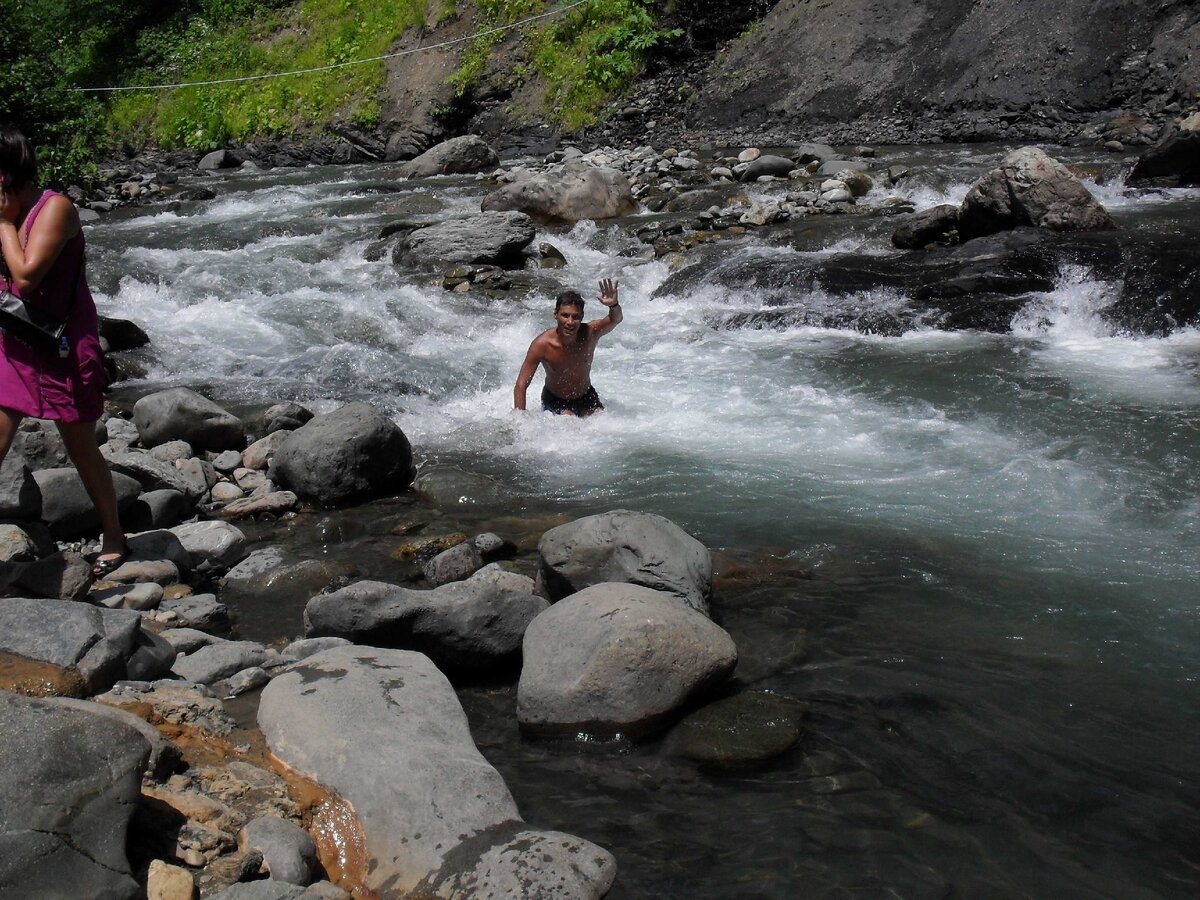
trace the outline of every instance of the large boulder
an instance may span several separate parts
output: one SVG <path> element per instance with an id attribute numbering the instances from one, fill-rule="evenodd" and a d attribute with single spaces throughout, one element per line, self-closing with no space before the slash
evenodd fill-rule
<path id="1" fill-rule="evenodd" d="M 367 888 L 383 896 L 487 896 L 486 887 L 521 884 L 523 889 L 495 895 L 600 898 L 612 884 L 616 864 L 605 850 L 570 835 L 533 830 L 520 821 L 516 805 L 499 773 L 479 754 L 452 686 L 425 655 L 405 651 L 361 647 L 340 647 L 317 653 L 275 678 L 262 692 L 257 720 L 272 754 L 285 765 L 334 790 L 353 807 L 364 832 Z"/>
<path id="2" fill-rule="evenodd" d="M 441 263 L 491 264 L 503 266 L 514 266 L 520 262 L 522 252 L 533 240 L 536 230 L 530 217 L 522 212 L 485 212 L 416 229 L 408 234 L 396 247 L 393 260 L 398 264 L 426 266 Z"/>
<path id="3" fill-rule="evenodd" d="M 467 174 L 494 169 L 499 163 L 498 155 L 491 145 L 476 135 L 462 135 L 437 144 L 399 168 L 398 173 L 403 178 L 431 177 L 436 175 Z"/>
<path id="4" fill-rule="evenodd" d="M 1171 129 L 1155 144 L 1146 150 L 1136 163 L 1127 181 L 1131 184 L 1149 184 L 1171 186 L 1200 185 L 1200 130 Z"/>
<path id="5" fill-rule="evenodd" d="M 139 652 L 144 646 L 150 652 L 157 652 L 157 643 L 141 629 L 141 616 L 137 610 L 108 609 L 70 601 L 49 599 L 3 598 L 0 602 L 0 650 L 79 672 L 90 694 L 105 691 L 118 680 L 128 677 L 130 663 L 139 657 Z M 160 660 L 158 670 L 150 672 L 150 678 L 164 674 L 172 660 Z"/>
<path id="6" fill-rule="evenodd" d="M 616 170 L 576 161 L 563 164 L 544 173 L 534 175 L 501 187 L 486 196 L 481 207 L 484 211 L 519 210 L 540 223 L 572 224 L 585 219 L 599 220 L 629 215 L 639 209 L 627 177 Z"/>
<path id="7" fill-rule="evenodd" d="M 965 240 L 1022 226 L 1032 226 L 1057 231 L 1096 231 L 1116 228 L 1115 224 L 1107 212 L 1065 166 L 1036 147 L 1023 147 L 1006 155 L 999 166 L 984 175 L 969 190 L 961 206 L 957 230 Z"/>
<path id="8" fill-rule="evenodd" d="M 68 539 L 95 532 L 99 529 L 99 517 L 76 469 L 72 467 L 41 470 L 34 472 L 33 476 L 42 498 L 41 516 L 57 539 Z M 133 503 L 141 492 L 141 488 L 137 481 L 119 473 L 113 473 L 112 478 L 119 510 L 124 510 Z"/>
<path id="9" fill-rule="evenodd" d="M 549 606 L 545 599 L 535 594 L 531 578 L 502 570 L 493 563 L 467 579 L 422 592 L 379 582 L 362 581 L 309 600 L 304 613 L 305 633 L 307 637 L 340 637 L 362 644 L 420 650 L 440 665 L 461 668 L 479 668 L 512 660 L 519 654 L 524 633 L 530 622 Z"/>
<path id="10" fill-rule="evenodd" d="M 134 406 L 133 417 L 142 444 L 149 447 L 174 439 L 185 440 L 197 449 L 216 451 L 228 449 L 242 449 L 245 445 L 245 428 L 240 420 L 211 400 L 191 389 L 179 387 L 157 392 L 140 398 Z"/>
<path id="11" fill-rule="evenodd" d="M 140 895 L 126 855 L 126 832 L 140 794 L 141 779 L 150 753 L 150 745 L 135 728 L 100 714 L 0 692 L 0 810 L 0 897 L 81 897 L 122 900 Z"/>
<path id="12" fill-rule="evenodd" d="M 579 519 L 544 532 L 538 546 L 541 566 L 539 576 L 551 599 L 558 599 L 592 585 L 613 582 L 636 584 L 677 595 L 698 611 L 707 614 L 712 580 L 711 556 L 705 546 L 663 516 L 625 510 L 616 510 Z"/>
<path id="13" fill-rule="evenodd" d="M 400 491 L 411 484 L 414 474 L 411 447 L 402 430 L 387 416 L 367 403 L 355 402 L 315 418 L 289 435 L 274 457 L 274 468 L 283 482 L 302 498 L 326 506 L 336 506 Z"/>
<path id="14" fill-rule="evenodd" d="M 751 182 L 762 176 L 785 177 L 794 169 L 798 165 L 789 158 L 774 155 L 764 154 L 749 163 L 741 177 L 743 181 Z"/>
<path id="15" fill-rule="evenodd" d="M 523 666 L 518 687 L 518 717 L 521 727 L 530 733 L 556 735 L 592 734 L 607 737 L 617 734 L 643 735 L 665 725 L 670 718 L 691 700 L 726 680 L 736 666 L 737 650 L 729 634 L 677 597 L 637 585 L 600 583 L 559 602 L 537 617 L 526 631 L 523 647 Z"/>

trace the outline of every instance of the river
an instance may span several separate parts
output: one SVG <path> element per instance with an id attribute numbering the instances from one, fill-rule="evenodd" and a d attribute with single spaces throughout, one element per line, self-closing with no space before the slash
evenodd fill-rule
<path id="1" fill-rule="evenodd" d="M 509 298 L 454 292 L 364 253 L 385 225 L 399 218 L 431 221 L 476 209 L 488 183 L 468 176 L 396 183 L 388 166 L 242 172 L 204 181 L 216 199 L 113 216 L 87 230 L 91 276 L 101 312 L 141 322 L 154 342 L 138 355 L 149 371 L 134 392 L 184 383 L 238 409 L 295 399 L 320 412 L 362 398 L 391 412 L 412 441 L 425 486 L 445 524 L 525 530 L 535 537 L 540 523 L 621 507 L 667 515 L 719 554 L 713 618 L 733 635 L 741 656 L 735 688 L 795 697 L 808 711 L 800 744 L 755 770 L 709 771 L 670 754 L 668 742 L 542 742 L 519 737 L 511 684 L 463 685 L 460 693 L 482 751 L 505 776 L 527 821 L 581 835 L 612 850 L 621 869 L 611 897 L 1182 897 L 1200 894 L 1200 554 L 1200 331 L 1186 328 L 1158 338 L 1117 334 L 1099 314 L 1114 290 L 1087 270 L 1065 266 L 1053 291 L 1030 299 L 1006 335 L 917 329 L 894 338 L 822 327 L 720 327 L 731 315 L 763 308 L 757 287 L 702 286 L 683 295 L 654 295 L 671 272 L 669 261 L 639 258 L 631 221 L 539 231 L 566 255 L 566 269 L 537 274 L 532 292 Z M 550 298 L 563 284 L 590 296 L 599 277 L 619 278 L 625 321 L 598 348 L 593 379 L 608 411 L 587 421 L 511 411 L 512 383 L 531 337 L 550 324 Z M 874 205 L 896 195 L 920 207 L 961 199 L 971 181 L 998 161 L 1000 147 L 884 148 L 875 168 L 906 163 L 915 176 L 867 198 Z M 1128 191 L 1115 160 L 1065 150 L 1064 160 L 1089 166 L 1090 186 L 1124 229 L 1173 230 L 1200 221 L 1200 191 Z M 785 241 L 753 232 L 721 243 L 723 254 L 891 253 L 886 219 L 844 216 L 809 222 Z M 372 505 L 289 537 L 296 552 L 354 556 L 356 574 L 388 579 L 370 564 L 399 541 L 363 519 L 397 512 Z M 244 600 L 242 635 L 257 640 L 299 635 L 302 597 L 283 604 Z M 903 306 L 904 297 L 872 294 L 829 302 Z"/>

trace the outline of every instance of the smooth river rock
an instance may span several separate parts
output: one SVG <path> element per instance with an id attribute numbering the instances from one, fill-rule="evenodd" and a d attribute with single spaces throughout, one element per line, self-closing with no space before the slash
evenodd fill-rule
<path id="1" fill-rule="evenodd" d="M 148 448 L 170 440 L 185 440 L 197 449 L 216 451 L 231 449 L 241 450 L 245 445 L 245 428 L 240 420 L 211 400 L 191 389 L 178 387 L 143 396 L 134 406 L 133 417 L 142 444 Z"/>
<path id="2" fill-rule="evenodd" d="M 732 673 L 737 661 L 737 650 L 728 633 L 676 596 L 630 584 L 594 585 L 558 603 L 537 617 L 526 631 L 523 647 L 523 666 L 518 687 L 518 719 L 522 728 L 530 733 L 552 735 L 588 734 L 605 737 L 621 734 L 639 736 L 660 728 L 689 701 L 721 683 Z"/>
<path id="3" fill-rule="evenodd" d="M 271 752 L 285 765 L 338 792 L 354 809 L 365 833 L 368 888 L 383 896 L 438 896 L 483 897 L 503 886 L 502 896 L 596 898 L 605 895 L 615 876 L 615 861 L 607 851 L 566 834 L 537 831 L 522 823 L 512 797 L 498 772 L 479 754 L 452 686 L 427 657 L 413 652 L 362 647 L 339 647 L 315 654 L 275 678 L 262 692 L 257 719 Z"/>
<path id="4" fill-rule="evenodd" d="M 124 900 L 139 895 L 125 850 L 127 826 L 135 809 L 151 748 L 143 736 L 129 725 L 87 710 L 31 699 L 0 691 L 0 824 L 0 897 L 11 898 L 59 897 L 98 900 Z"/>
<path id="5" fill-rule="evenodd" d="M 598 220 L 630 215 L 639 208 L 626 175 L 614 169 L 594 166 L 584 162 L 568 162 L 542 173 L 503 186 L 484 197 L 481 208 L 485 211 L 518 210 L 540 223 L 572 224 L 585 219 Z"/>
<path id="6" fill-rule="evenodd" d="M 362 581 L 309 600 L 304 613 L 305 633 L 308 637 L 341 637 L 362 644 L 420 650 L 442 665 L 460 668 L 482 668 L 512 660 L 520 651 L 523 635 L 530 622 L 548 607 L 546 599 L 534 593 L 534 582 L 525 576 L 505 571 L 492 564 L 464 580 L 422 592 L 379 582 Z"/>
<path id="7" fill-rule="evenodd" d="M 540 577 L 551 599 L 558 599 L 595 584 L 617 582 L 636 584 L 677 595 L 698 611 L 707 614 L 712 580 L 711 556 L 705 546 L 663 516 L 626 510 L 615 510 L 573 521 L 545 532 L 538 544 L 541 566 Z"/>
<path id="8" fill-rule="evenodd" d="M 400 167 L 397 175 L 406 178 L 429 177 L 434 175 L 467 174 L 494 169 L 499 163 L 498 155 L 491 145 L 478 136 L 467 134 L 441 142 Z"/>

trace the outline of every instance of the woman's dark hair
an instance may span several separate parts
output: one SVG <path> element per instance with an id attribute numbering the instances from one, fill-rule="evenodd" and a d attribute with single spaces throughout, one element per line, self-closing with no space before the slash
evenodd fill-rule
<path id="1" fill-rule="evenodd" d="M 555 309 L 555 314 L 565 305 L 574 306 L 578 307 L 582 316 L 584 308 L 584 301 L 581 295 L 575 291 L 565 291 L 556 298 Z"/>
<path id="2" fill-rule="evenodd" d="M 11 126 L 0 128 L 0 174 L 4 178 L 3 186 L 6 191 L 13 192 L 36 182 L 37 176 L 37 164 L 35 151 L 32 145 L 22 132 Z"/>

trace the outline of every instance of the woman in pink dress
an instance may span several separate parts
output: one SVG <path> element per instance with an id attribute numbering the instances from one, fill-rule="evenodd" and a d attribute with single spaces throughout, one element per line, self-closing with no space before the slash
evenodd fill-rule
<path id="1" fill-rule="evenodd" d="M 84 239 L 77 210 L 66 196 L 36 187 L 37 169 L 33 146 L 18 130 L 0 128 L 0 248 L 3 258 L 2 286 L 68 321 L 66 356 L 31 347 L 10 334 L 0 332 L 0 463 L 7 453 L 24 415 L 55 420 L 66 448 L 99 515 L 104 537 L 92 573 L 101 577 L 120 565 L 128 551 L 120 522 L 111 474 L 96 442 L 95 425 L 103 411 L 104 374 L 95 306 L 86 282 L 84 267 Z"/>

